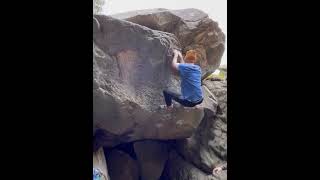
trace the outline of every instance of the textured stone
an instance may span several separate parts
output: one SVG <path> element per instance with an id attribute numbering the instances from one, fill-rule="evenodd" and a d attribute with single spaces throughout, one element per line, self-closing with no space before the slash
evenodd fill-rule
<path id="1" fill-rule="evenodd" d="M 186 161 L 178 154 L 174 151 L 170 151 L 169 159 L 166 165 L 164 172 L 162 176 L 162 180 L 219 180 L 219 178 L 217 178 L 211 175 L 212 174 L 207 174 L 203 172 L 194 166 L 190 163 Z"/>
<path id="2" fill-rule="evenodd" d="M 227 160 L 227 96 L 226 81 L 210 81 L 208 80 L 204 82 L 206 89 L 208 85 L 211 92 L 218 100 L 218 106 L 216 115 L 210 112 L 211 111 L 206 111 L 203 119 L 194 134 L 189 138 L 178 140 L 176 144 L 176 148 L 178 152 L 182 154 L 187 161 L 193 163 L 197 167 L 203 171 L 207 173 L 212 172 L 212 169 L 223 162 Z"/>
<path id="3" fill-rule="evenodd" d="M 129 155 L 121 151 L 116 150 L 112 150 L 108 155 L 107 157 L 107 161 L 109 170 L 110 179 L 113 180 L 139 180 L 139 174 L 138 165 L 136 161 L 137 160 L 132 159 Z"/>
<path id="4" fill-rule="evenodd" d="M 182 52 L 186 52 L 187 50 L 194 49 L 199 53 L 199 64 L 203 70 L 202 72 L 204 73 L 208 71 L 212 72 L 219 67 L 221 60 L 223 54 L 225 49 L 225 36 L 219 27 L 218 23 L 209 18 L 207 14 L 200 10 L 191 8 L 189 9 L 176 10 L 160 9 L 152 9 L 133 11 L 112 15 L 113 17 L 125 20 L 139 24 L 153 29 L 162 31 L 172 33 L 177 37 L 181 44 Z"/>
<path id="5" fill-rule="evenodd" d="M 94 55 L 93 62 L 93 99 L 94 147 L 105 146 L 114 146 L 120 143 L 144 139 L 173 139 L 190 137 L 199 124 L 203 117 L 205 109 L 215 112 L 217 108 L 212 103 L 210 98 L 206 98 L 198 109 L 192 109 L 176 108 L 169 112 L 166 110 L 159 110 L 159 106 L 164 104 L 162 90 L 167 89 L 171 89 L 176 91 L 180 91 L 180 81 L 172 74 L 168 62 L 172 61 L 172 56 L 171 51 L 173 46 L 180 46 L 174 35 L 164 32 L 157 31 L 129 22 L 116 19 L 106 16 L 95 16 L 98 23 L 94 24 L 94 40 L 95 46 L 103 52 L 104 58 Z M 205 92 L 205 96 L 210 96 Z"/>
<path id="6" fill-rule="evenodd" d="M 134 148 L 140 168 L 141 180 L 158 180 L 160 177 L 164 168 L 166 162 L 168 158 L 169 150 L 167 143 L 156 141 L 147 140 L 145 141 L 134 142 Z"/>

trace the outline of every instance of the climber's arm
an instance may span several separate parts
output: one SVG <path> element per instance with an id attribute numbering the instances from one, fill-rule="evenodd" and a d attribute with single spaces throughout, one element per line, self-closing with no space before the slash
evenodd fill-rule
<path id="1" fill-rule="evenodd" d="M 185 63 L 185 62 L 181 53 L 180 51 L 178 55 L 180 58 L 180 63 Z"/>
<path id="2" fill-rule="evenodd" d="M 174 56 L 172 61 L 171 66 L 175 71 L 179 71 L 178 70 L 179 63 L 177 62 L 178 56 L 180 52 L 176 50 L 174 50 Z"/>

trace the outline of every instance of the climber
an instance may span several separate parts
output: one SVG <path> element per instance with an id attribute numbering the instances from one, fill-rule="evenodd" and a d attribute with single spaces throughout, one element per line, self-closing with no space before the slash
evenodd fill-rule
<path id="1" fill-rule="evenodd" d="M 193 64 L 196 63 L 196 51 L 192 50 L 187 51 L 185 56 L 183 59 L 181 52 L 177 50 L 174 50 L 174 55 L 173 59 L 171 63 L 171 67 L 174 73 L 179 74 L 181 81 L 181 94 L 173 92 L 168 90 L 164 90 L 163 93 L 166 105 L 159 106 L 162 108 L 166 107 L 169 108 L 173 108 L 172 99 L 179 103 L 185 107 L 194 107 L 199 104 L 201 104 L 203 100 L 203 96 L 201 86 L 201 70 L 200 66 Z M 178 63 L 178 56 L 180 59 L 180 63 Z"/>

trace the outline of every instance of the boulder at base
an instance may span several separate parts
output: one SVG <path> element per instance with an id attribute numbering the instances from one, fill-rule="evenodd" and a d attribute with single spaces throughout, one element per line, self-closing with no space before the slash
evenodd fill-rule
<path id="1" fill-rule="evenodd" d="M 129 155 L 122 151 L 116 150 L 112 150 L 108 155 L 107 160 L 109 171 L 110 179 L 113 180 L 139 180 L 139 173 L 137 161 L 131 158 Z"/>
<path id="2" fill-rule="evenodd" d="M 164 172 L 162 176 L 162 180 L 220 180 L 210 174 L 206 174 L 194 166 L 190 163 L 186 161 L 178 154 L 174 151 L 170 151 L 169 159 L 166 165 Z"/>
<path id="3" fill-rule="evenodd" d="M 169 154 L 169 150 L 168 145 L 164 142 L 163 142 L 147 140 L 145 141 L 134 142 L 134 148 L 138 161 L 140 169 L 141 179 L 142 180 L 158 180 L 162 173 Z"/>
<path id="4" fill-rule="evenodd" d="M 178 140 L 176 150 L 189 162 L 193 163 L 197 167 L 203 171 L 207 173 L 211 173 L 213 168 L 219 165 L 227 160 L 227 99 L 227 90 L 226 81 L 210 81 L 208 80 L 204 82 L 205 86 L 204 87 L 217 97 L 218 101 L 218 106 L 216 115 L 207 111 L 205 112 L 205 116 L 201 123 L 193 135 L 189 138 Z"/>

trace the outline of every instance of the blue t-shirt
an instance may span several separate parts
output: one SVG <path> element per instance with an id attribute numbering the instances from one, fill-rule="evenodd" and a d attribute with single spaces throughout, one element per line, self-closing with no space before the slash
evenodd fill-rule
<path id="1" fill-rule="evenodd" d="M 201 83 L 201 70 L 199 66 L 198 65 L 181 63 L 182 64 L 179 64 L 178 68 L 181 80 L 181 91 L 182 95 L 184 98 L 185 99 L 192 102 L 196 102 L 202 99 L 203 98 L 202 94 Z"/>

